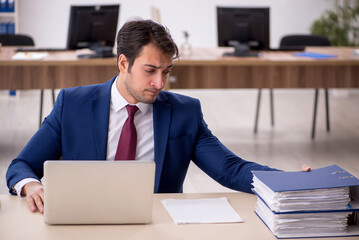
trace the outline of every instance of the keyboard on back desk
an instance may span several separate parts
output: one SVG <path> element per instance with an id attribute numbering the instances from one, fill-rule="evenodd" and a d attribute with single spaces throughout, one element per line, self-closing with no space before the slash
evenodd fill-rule
<path id="1" fill-rule="evenodd" d="M 17 52 L 48 52 L 61 51 L 65 51 L 68 49 L 62 48 L 18 48 L 14 50 Z"/>

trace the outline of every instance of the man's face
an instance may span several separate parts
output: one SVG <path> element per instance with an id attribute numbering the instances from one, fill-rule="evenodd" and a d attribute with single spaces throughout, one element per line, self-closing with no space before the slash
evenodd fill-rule
<path id="1" fill-rule="evenodd" d="M 129 103 L 134 104 L 139 102 L 148 103 L 153 103 L 158 95 L 165 85 L 169 77 L 170 72 L 173 66 L 173 60 L 171 55 L 162 53 L 154 44 L 151 43 L 143 47 L 142 51 L 139 56 L 135 59 L 130 73 L 128 70 L 128 63 L 125 56 L 121 55 L 118 62 L 120 71 L 119 81 L 117 83 L 117 87 L 121 94 Z"/>

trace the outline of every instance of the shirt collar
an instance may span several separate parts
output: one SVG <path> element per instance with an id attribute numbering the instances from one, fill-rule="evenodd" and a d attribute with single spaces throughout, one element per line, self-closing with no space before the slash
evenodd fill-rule
<path id="1" fill-rule="evenodd" d="M 129 104 L 122 96 L 118 90 L 116 86 L 118 79 L 118 77 L 116 77 L 116 78 L 112 85 L 111 90 L 111 104 L 113 108 L 116 112 L 120 111 L 122 108 L 126 108 L 124 107 Z M 142 114 L 145 115 L 149 113 L 153 106 L 152 104 L 148 104 L 140 102 L 140 103 L 135 104 L 139 109 Z"/>

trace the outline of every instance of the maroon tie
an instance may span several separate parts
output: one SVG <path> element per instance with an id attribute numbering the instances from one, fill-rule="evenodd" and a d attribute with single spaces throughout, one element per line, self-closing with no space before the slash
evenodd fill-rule
<path id="1" fill-rule="evenodd" d="M 126 108 L 128 113 L 128 117 L 126 121 L 123 126 L 118 145 L 115 157 L 115 160 L 135 160 L 137 141 L 137 134 L 136 129 L 134 123 L 134 116 L 138 109 L 138 107 L 134 105 L 127 105 Z"/>

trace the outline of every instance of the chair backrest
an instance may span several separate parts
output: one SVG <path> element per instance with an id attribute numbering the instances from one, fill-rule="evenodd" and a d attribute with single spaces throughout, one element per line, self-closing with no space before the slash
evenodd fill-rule
<path id="1" fill-rule="evenodd" d="M 316 35 L 289 35 L 283 37 L 280 42 L 280 47 L 293 46 L 299 46 L 297 47 L 304 46 L 302 47 L 309 46 L 329 46 L 331 45 L 330 41 L 327 37 Z"/>
<path id="2" fill-rule="evenodd" d="M 26 35 L 18 34 L 0 34 L 0 42 L 2 45 L 3 46 L 33 46 L 35 45 L 34 42 L 32 38 Z"/>

